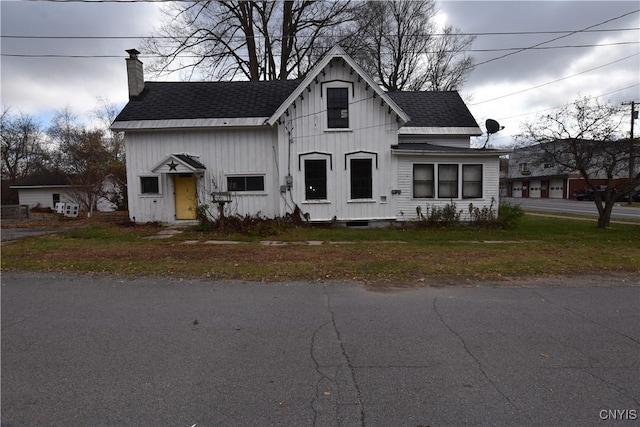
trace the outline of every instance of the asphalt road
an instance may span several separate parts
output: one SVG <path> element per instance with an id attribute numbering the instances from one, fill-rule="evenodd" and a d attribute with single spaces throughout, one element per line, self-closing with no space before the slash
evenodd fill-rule
<path id="1" fill-rule="evenodd" d="M 512 204 L 520 204 L 524 210 L 566 213 L 585 215 L 593 215 L 597 217 L 598 212 L 594 201 L 581 201 L 561 199 L 546 199 L 524 198 L 500 198 Z M 640 208 L 626 206 L 626 202 L 616 203 L 612 211 L 612 220 L 635 219 L 640 220 Z"/>
<path id="2" fill-rule="evenodd" d="M 106 276 L 79 276 L 48 273 L 6 272 L 2 274 L 2 426 L 87 426 L 116 425 L 157 426 L 314 426 L 575 425 L 637 425 L 640 409 L 640 280 L 584 278 L 570 285 L 552 281 L 527 284 L 435 287 L 384 293 L 345 283 L 278 283 L 214 282 L 156 278 L 125 279 Z"/>

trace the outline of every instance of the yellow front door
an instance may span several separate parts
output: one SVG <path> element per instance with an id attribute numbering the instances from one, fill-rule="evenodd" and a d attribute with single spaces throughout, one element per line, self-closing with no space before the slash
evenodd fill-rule
<path id="1" fill-rule="evenodd" d="M 196 179 L 193 175 L 181 175 L 174 175 L 175 199 L 175 216 L 177 220 L 191 220 L 196 219 L 197 196 Z"/>

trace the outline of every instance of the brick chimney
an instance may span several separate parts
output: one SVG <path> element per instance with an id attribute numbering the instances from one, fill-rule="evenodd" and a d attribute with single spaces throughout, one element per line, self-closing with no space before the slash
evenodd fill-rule
<path id="1" fill-rule="evenodd" d="M 131 55 L 126 59 L 129 95 L 129 99 L 133 99 L 139 96 L 144 91 L 144 82 L 143 63 L 138 59 L 138 55 L 140 52 L 135 49 L 130 49 L 125 51 Z"/>

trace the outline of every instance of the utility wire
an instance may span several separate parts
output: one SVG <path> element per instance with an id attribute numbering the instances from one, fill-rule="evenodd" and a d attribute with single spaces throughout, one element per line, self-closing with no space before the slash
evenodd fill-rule
<path id="1" fill-rule="evenodd" d="M 505 32 L 489 32 L 467 33 L 433 33 L 417 35 L 410 37 L 420 37 L 443 36 L 449 37 L 462 36 L 494 36 L 529 35 L 556 34 L 565 34 L 569 35 L 575 33 L 575 30 L 557 30 L 555 31 L 527 31 Z M 99 39 L 173 39 L 176 37 L 168 36 L 68 36 L 46 35 L 11 35 L 0 35 L 1 38 L 28 39 L 86 39 L 90 40 Z M 589 33 L 594 32 L 612 32 L 635 31 L 640 30 L 640 27 L 630 27 L 632 28 L 600 29 L 582 30 L 579 32 Z M 327 38 L 340 38 L 340 35 L 326 35 Z M 311 37 L 312 36 L 298 35 L 295 38 Z M 241 37 L 238 37 L 239 40 L 245 40 Z M 259 34 L 256 38 L 260 38 Z"/>
<path id="2" fill-rule="evenodd" d="M 41 58 L 122 58 L 124 55 L 85 55 L 63 54 L 20 54 L 2 53 L 1 56 L 12 57 Z M 598 44 L 573 45 L 538 47 L 529 49 L 533 50 L 548 50 L 557 49 L 580 48 L 584 48 L 601 47 L 640 44 L 640 41 L 627 41 L 623 42 L 617 42 Z M 523 48 L 516 47 L 511 48 L 489 49 L 468 49 L 455 52 L 494 52 L 520 50 Z M 140 58 L 164 58 L 164 56 L 158 55 L 139 55 Z M 195 55 L 180 55 L 181 58 L 200 58 L 203 56 Z M 424 54 L 436 53 L 438 52 L 420 52 Z M 390 52 L 382 54 L 392 55 L 392 53 Z M 446 51 L 452 53 L 454 51 Z"/>
<path id="3" fill-rule="evenodd" d="M 497 120 L 506 120 L 520 117 L 557 109 L 565 107 L 572 104 L 574 102 L 572 101 L 562 105 L 543 109 L 511 116 L 505 117 L 498 117 Z M 593 99 L 597 99 L 608 95 L 626 90 L 635 87 L 640 86 L 640 82 L 632 85 L 611 91 L 598 95 L 589 97 Z"/>
<path id="4" fill-rule="evenodd" d="M 640 53 L 636 53 L 611 62 L 568 76 L 548 82 L 525 89 L 504 95 L 486 100 L 474 103 L 468 105 L 473 106 L 493 101 L 525 92 L 568 79 L 574 77 L 620 62 L 627 59 L 640 55 Z"/>
<path id="5" fill-rule="evenodd" d="M 489 63 L 509 56 L 547 44 L 560 39 L 568 37 L 577 33 L 585 32 L 585 31 L 593 28 L 622 18 L 636 13 L 640 12 L 640 8 L 631 12 L 626 13 L 617 17 L 606 20 L 597 24 L 592 25 L 582 29 L 574 31 L 569 33 L 552 39 L 547 41 L 536 44 L 527 48 L 523 48 L 520 50 L 503 55 L 475 64 L 475 67 Z"/>

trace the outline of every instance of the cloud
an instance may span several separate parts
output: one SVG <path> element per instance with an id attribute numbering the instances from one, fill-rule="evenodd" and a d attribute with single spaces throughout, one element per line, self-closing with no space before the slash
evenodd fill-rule
<path id="1" fill-rule="evenodd" d="M 640 51 L 638 44 L 612 46 L 613 42 L 638 41 L 639 30 L 618 32 L 581 32 L 564 37 L 565 33 L 591 27 L 597 29 L 638 28 L 638 13 L 600 25 L 603 22 L 638 9 L 637 1 L 440 1 L 437 23 L 450 24 L 466 33 L 549 32 L 541 34 L 478 35 L 472 49 L 495 50 L 490 52 L 473 52 L 477 65 L 460 93 L 469 101 L 471 111 L 482 126 L 486 118 L 503 119 L 507 127 L 499 138 L 508 139 L 510 133 L 516 133 L 521 121 L 535 117 L 535 112 L 568 103 L 580 96 L 605 94 L 613 102 L 640 98 L 639 78 L 640 60 L 638 56 L 590 71 L 586 71 Z M 57 109 L 68 107 L 79 116 L 85 116 L 98 106 L 97 98 L 102 97 L 123 106 L 127 99 L 127 87 L 125 67 L 126 48 L 139 47 L 139 39 L 15 39 L 2 37 L 2 54 L 109 55 L 113 58 L 30 58 L 2 57 L 2 103 L 19 111 L 45 116 Z M 156 3 L 1 2 L 2 35 L 86 36 L 149 36 L 160 22 L 160 6 Z M 511 52 L 495 49 L 524 48 L 555 39 L 560 39 L 540 46 L 599 45 L 586 48 L 531 49 L 496 59 Z M 577 73 L 581 75 L 551 83 Z"/>
<path id="2" fill-rule="evenodd" d="M 149 3 L 94 3 L 16 2 L 2 2 L 2 55 L 29 55 L 94 56 L 81 58 L 66 57 L 54 58 L 41 58 L 2 56 L 2 104 L 24 113 L 45 117 L 50 116 L 53 110 L 68 108 L 81 118 L 86 118 L 98 105 L 98 96 L 123 105 L 127 100 L 127 87 L 125 67 L 125 49 L 139 45 L 139 39 L 108 38 L 104 39 L 61 39 L 53 38 L 19 39 L 3 37 L 9 35 L 46 36 L 104 36 L 109 37 L 150 35 L 152 27 L 159 18 L 158 4 Z M 102 55 L 115 56 L 111 58 L 98 58 Z"/>

